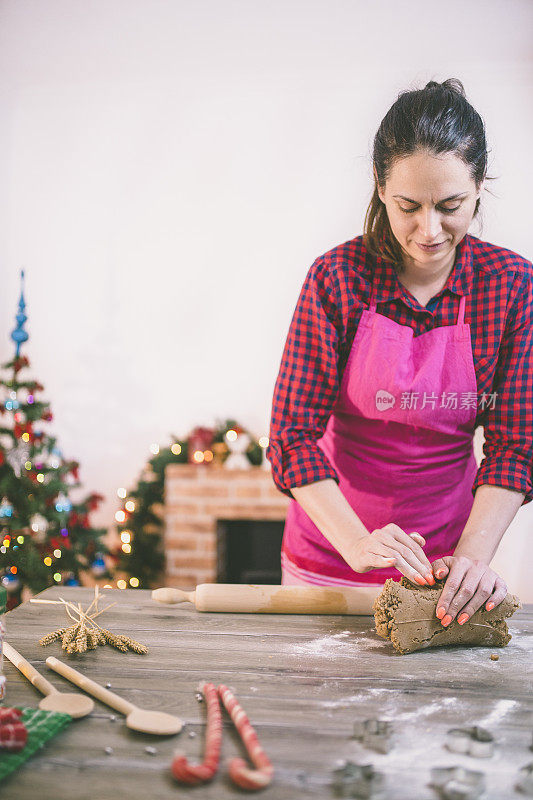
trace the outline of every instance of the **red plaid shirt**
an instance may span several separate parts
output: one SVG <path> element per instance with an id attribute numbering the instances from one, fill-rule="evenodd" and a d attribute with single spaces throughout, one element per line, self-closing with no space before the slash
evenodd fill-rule
<path id="1" fill-rule="evenodd" d="M 431 301 L 429 309 L 422 307 L 398 280 L 392 264 L 367 252 L 361 235 L 340 244 L 316 259 L 308 271 L 291 322 L 274 391 L 267 456 L 271 463 L 273 480 L 280 491 L 293 498 L 290 489 L 328 478 L 339 480 L 337 473 L 316 442 L 322 436 L 338 394 L 343 373 L 362 311 L 369 306 L 372 272 L 376 280 L 375 298 L 378 312 L 400 324 L 410 326 L 417 336 L 436 327 L 456 324 L 461 295 L 466 295 L 465 322 L 470 323 L 473 355 L 478 389 L 478 411 L 475 424 L 484 426 L 484 457 L 472 488 L 474 494 L 480 484 L 492 484 L 525 493 L 524 504 L 533 500 L 532 470 L 533 458 L 533 264 L 513 251 L 494 245 L 467 234 L 457 246 L 455 264 L 445 286 Z M 494 393 L 497 397 L 487 401 L 487 396 Z"/>

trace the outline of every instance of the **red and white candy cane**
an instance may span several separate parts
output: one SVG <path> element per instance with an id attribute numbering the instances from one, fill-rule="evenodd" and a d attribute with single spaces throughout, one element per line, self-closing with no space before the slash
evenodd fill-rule
<path id="1" fill-rule="evenodd" d="M 256 733 L 247 716 L 235 697 L 228 687 L 220 684 L 217 691 L 237 730 L 256 769 L 250 769 L 243 758 L 233 758 L 229 763 L 228 767 L 230 778 L 241 788 L 251 790 L 258 790 L 266 787 L 271 782 L 274 772 L 273 766 L 260 745 Z"/>
<path id="2" fill-rule="evenodd" d="M 218 768 L 219 763 L 222 735 L 222 721 L 220 707 L 216 689 L 213 683 L 206 683 L 201 687 L 206 703 L 207 723 L 204 758 L 203 762 L 197 765 L 190 764 L 182 753 L 176 753 L 171 764 L 171 770 L 175 779 L 187 785 L 196 785 L 210 781 L 214 776 Z"/>

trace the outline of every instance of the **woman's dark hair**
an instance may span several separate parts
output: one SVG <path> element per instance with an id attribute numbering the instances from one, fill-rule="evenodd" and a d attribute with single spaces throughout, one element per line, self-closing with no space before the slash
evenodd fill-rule
<path id="1" fill-rule="evenodd" d="M 384 188 L 395 160 L 423 150 L 431 154 L 454 153 L 469 167 L 471 177 L 478 188 L 483 179 L 492 180 L 486 176 L 487 164 L 487 147 L 484 123 L 481 117 L 467 100 L 462 82 L 454 77 L 439 83 L 430 80 L 423 89 L 402 92 L 384 117 L 375 136 L 373 146 L 373 165 L 377 174 L 377 181 L 374 175 L 374 191 L 365 216 L 363 239 L 367 250 L 392 262 L 398 272 L 403 270 L 402 248 L 392 232 L 385 206 L 379 197 L 378 185 Z M 480 198 L 475 205 L 474 217 L 478 214 Z"/>

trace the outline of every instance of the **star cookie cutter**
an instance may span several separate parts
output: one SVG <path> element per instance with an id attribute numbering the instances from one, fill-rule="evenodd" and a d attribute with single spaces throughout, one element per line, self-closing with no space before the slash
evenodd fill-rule
<path id="1" fill-rule="evenodd" d="M 391 750 L 394 744 L 394 735 L 393 726 L 391 722 L 386 720 L 371 719 L 354 722 L 353 734 L 353 738 L 358 739 L 365 747 L 370 748 L 378 752 L 385 754 Z"/>
<path id="2" fill-rule="evenodd" d="M 490 732 L 478 726 L 470 728 L 453 728 L 448 731 L 446 737 L 446 748 L 452 752 L 464 754 L 479 758 L 488 758 L 492 756 L 494 752 L 494 738 Z"/>
<path id="3" fill-rule="evenodd" d="M 334 778 L 333 785 L 336 797 L 347 798 L 357 798 L 361 800 L 385 800 L 385 777 L 383 773 L 376 771 L 372 764 L 361 765 L 347 760 L 345 763 L 333 771 Z"/>
<path id="4" fill-rule="evenodd" d="M 484 773 L 463 768 L 455 765 L 455 767 L 436 767 L 431 770 L 431 785 L 436 788 L 443 800 L 475 800 L 481 796 L 485 789 L 485 777 Z"/>
<path id="5" fill-rule="evenodd" d="M 533 797 L 533 762 L 520 769 L 518 782 L 516 788 L 524 794 L 524 795 Z"/>

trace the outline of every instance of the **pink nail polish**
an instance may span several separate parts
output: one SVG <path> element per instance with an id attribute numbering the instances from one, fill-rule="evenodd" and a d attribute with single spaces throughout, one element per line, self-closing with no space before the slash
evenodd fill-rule
<path id="1" fill-rule="evenodd" d="M 459 625 L 463 625 L 469 618 L 469 615 L 465 613 L 463 613 L 458 617 L 457 621 Z"/>
<path id="2" fill-rule="evenodd" d="M 437 579 L 441 579 L 444 575 L 445 574 L 445 570 L 441 568 L 435 572 Z"/>
<path id="3" fill-rule="evenodd" d="M 416 575 L 414 579 L 418 584 L 422 586 L 426 586 L 427 584 L 426 580 L 420 576 L 418 575 Z"/>
<path id="4" fill-rule="evenodd" d="M 442 620 L 442 624 L 445 628 L 446 627 L 452 622 L 452 618 L 450 615 L 446 615 Z"/>
<path id="5" fill-rule="evenodd" d="M 438 617 L 441 621 L 445 614 L 445 608 L 443 607 L 438 607 L 436 611 L 436 616 Z"/>
<path id="6" fill-rule="evenodd" d="M 486 605 L 486 609 L 487 611 L 491 611 L 495 606 L 496 605 L 492 602 L 488 602 Z"/>

